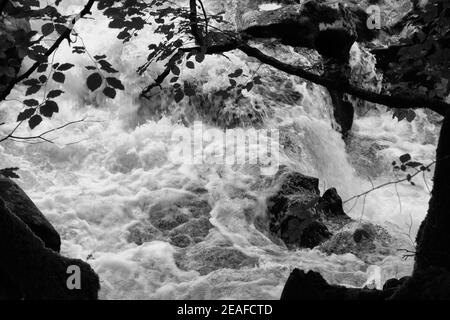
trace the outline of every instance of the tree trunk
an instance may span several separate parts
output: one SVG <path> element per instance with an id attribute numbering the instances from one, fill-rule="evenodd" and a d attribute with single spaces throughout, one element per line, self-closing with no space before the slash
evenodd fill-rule
<path id="1" fill-rule="evenodd" d="M 422 223 L 417 236 L 417 249 L 414 273 L 434 267 L 444 268 L 450 271 L 450 116 L 446 116 L 443 123 L 436 154 L 437 159 L 434 177 L 434 183 L 427 216 Z"/>

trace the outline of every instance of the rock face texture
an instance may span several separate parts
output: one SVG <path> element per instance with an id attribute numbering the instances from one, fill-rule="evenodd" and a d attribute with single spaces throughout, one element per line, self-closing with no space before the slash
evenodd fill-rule
<path id="1" fill-rule="evenodd" d="M 341 61 L 347 61 L 350 49 L 355 41 L 363 41 L 374 37 L 374 33 L 366 27 L 367 14 L 361 9 L 349 9 L 340 5 L 336 8 L 316 1 L 308 1 L 302 4 L 285 5 L 278 9 L 267 11 L 255 11 L 243 12 L 238 19 L 238 31 L 254 38 L 272 38 L 279 39 L 284 44 L 296 47 L 303 47 L 315 49 L 324 57 L 337 59 Z"/>
<path id="2" fill-rule="evenodd" d="M 20 41 L 26 39 L 26 34 L 31 31 L 30 23 L 25 19 L 17 19 L 9 17 L 5 15 L 6 16 L 0 16 L 0 97 L 8 95 L 9 91 L 7 87 L 16 77 L 20 70 L 20 68 L 28 46 L 24 40 L 22 44 Z M 11 2 L 6 5 L 7 9 L 11 9 Z M 15 33 L 14 37 L 10 34 Z"/>
<path id="3" fill-rule="evenodd" d="M 26 299 L 39 300 L 43 299 L 62 300 L 74 300 L 97 299 L 100 286 L 98 277 L 88 264 L 80 260 L 65 258 L 54 251 L 45 247 L 43 241 L 36 236 L 27 225 L 8 209 L 4 201 L 0 198 L 0 253 L 2 257 L 0 264 L 0 284 L 6 283 L 6 286 L 1 288 L 0 297 L 15 299 Z M 69 289 L 68 280 L 70 284 L 68 271 L 70 266 L 75 266 L 79 271 L 80 289 Z"/>
<path id="4" fill-rule="evenodd" d="M 32 232 L 42 240 L 47 248 L 51 249 L 56 252 L 60 252 L 61 240 L 59 235 L 57 232 L 45 217 L 31 200 L 19 186 L 13 181 L 11 179 L 0 176 L 0 197 L 5 203 L 6 207 L 25 223 L 30 228 Z"/>
<path id="5" fill-rule="evenodd" d="M 393 283 L 382 290 L 347 288 L 342 286 L 332 285 L 328 284 L 322 276 L 318 273 L 313 271 L 305 272 L 295 268 L 290 275 L 284 288 L 281 296 L 281 300 L 384 300 L 389 298 L 399 287 L 406 279 L 397 280 L 397 282 Z"/>
<path id="6" fill-rule="evenodd" d="M 80 260 L 63 257 L 59 253 L 61 242 L 59 235 L 20 187 L 8 178 L 0 177 L 0 299 L 27 299 L 38 300 L 42 299 L 63 300 L 69 299 L 74 300 L 97 299 L 100 286 L 98 277 L 88 264 Z M 70 279 L 70 275 L 79 276 L 79 288 L 70 289 L 68 284 L 77 284 L 76 278 Z M 71 274 L 69 267 L 75 270 Z"/>
<path id="7" fill-rule="evenodd" d="M 313 248 L 329 239 L 332 235 L 331 229 L 336 229 L 335 225 L 341 225 L 350 222 L 350 218 L 345 214 L 342 205 L 342 200 L 339 196 L 334 188 L 327 190 L 321 197 L 318 186 L 319 180 L 294 171 L 280 170 L 281 173 L 275 177 L 273 184 L 274 193 L 267 198 L 267 223 L 259 228 L 267 228 L 273 237 L 281 239 L 287 247 L 292 249 L 299 248 Z"/>

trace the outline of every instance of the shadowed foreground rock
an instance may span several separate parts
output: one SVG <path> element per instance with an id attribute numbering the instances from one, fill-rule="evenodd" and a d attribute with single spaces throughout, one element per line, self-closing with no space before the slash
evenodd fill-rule
<path id="1" fill-rule="evenodd" d="M 43 242 L 32 232 L 30 228 L 6 207 L 4 201 L 0 199 L 0 253 L 1 257 L 0 268 L 1 279 L 14 289 L 15 296 L 11 296 L 10 292 L 1 292 L 4 288 L 0 292 L 0 298 L 16 298 L 37 300 L 44 299 L 53 299 L 58 300 L 75 299 L 79 300 L 90 299 L 97 299 L 100 286 L 98 277 L 88 264 L 80 260 L 67 258 L 45 247 Z M 67 281 L 70 275 L 67 271 L 69 266 L 79 266 L 81 273 L 81 289 L 70 290 L 67 285 Z"/>
<path id="2" fill-rule="evenodd" d="M 384 285 L 382 290 L 378 290 L 362 288 L 347 288 L 342 286 L 332 285 L 328 284 L 320 274 L 313 271 L 305 272 L 295 268 L 290 275 L 286 283 L 281 296 L 281 300 L 450 300 L 450 272 L 442 268 L 431 268 L 427 270 L 414 273 L 412 277 L 404 277 L 400 279 L 389 279 Z"/>
<path id="3" fill-rule="evenodd" d="M 281 300 L 383 300 L 387 298 L 392 294 L 396 287 L 383 290 L 347 288 L 342 286 L 332 285 L 328 284 L 322 276 L 318 273 L 313 271 L 305 272 L 295 268 L 290 275 L 283 290 L 281 297 Z"/>
<path id="4" fill-rule="evenodd" d="M 32 232 L 40 238 L 44 243 L 46 247 L 58 252 L 60 251 L 61 242 L 59 234 L 57 232 L 41 212 L 32 201 L 16 183 L 10 179 L 0 175 L 0 199 L 3 199 L 7 208 L 12 212 L 30 228 Z"/>

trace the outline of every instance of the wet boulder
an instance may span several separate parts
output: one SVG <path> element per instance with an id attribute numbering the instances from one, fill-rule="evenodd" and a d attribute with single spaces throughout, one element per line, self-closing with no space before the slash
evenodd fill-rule
<path id="1" fill-rule="evenodd" d="M 250 10 L 245 11 L 242 8 L 242 14 L 238 18 L 238 29 L 244 37 L 259 38 L 274 38 L 279 40 L 285 45 L 315 49 L 324 57 L 333 58 L 343 61 L 348 61 L 350 48 L 356 40 L 362 41 L 371 39 L 375 36 L 375 32 L 367 28 L 366 22 L 368 17 L 364 10 L 357 8 L 350 9 L 340 5 L 336 7 L 316 1 L 307 1 L 301 4 L 284 5 L 277 9 L 268 11 Z"/>
<path id="2" fill-rule="evenodd" d="M 27 225 L 34 234 L 42 240 L 46 247 L 58 252 L 60 251 L 61 241 L 59 234 L 27 195 L 15 182 L 10 179 L 0 175 L 0 198 L 4 201 L 7 208 Z"/>
<path id="3" fill-rule="evenodd" d="M 295 268 L 290 275 L 285 285 L 281 296 L 281 300 L 383 300 L 387 298 L 386 293 L 380 290 L 364 289 L 349 288 L 341 286 L 328 284 L 324 278 L 317 272 L 312 271 L 306 272 Z"/>
<path id="4" fill-rule="evenodd" d="M 300 225 L 303 220 L 311 219 L 313 215 L 313 208 L 319 198 L 318 179 L 304 175 L 298 172 L 286 172 L 279 175 L 275 182 L 275 192 L 267 200 L 268 226 L 270 233 L 282 239 L 291 239 L 291 237 L 284 237 L 282 234 L 283 230 L 292 230 L 292 224 L 296 224 Z M 292 223 L 284 222 L 286 219 L 291 220 Z M 298 218 L 294 221 L 290 216 Z M 287 225 L 281 229 L 282 224 Z"/>
<path id="5" fill-rule="evenodd" d="M 284 243 L 290 248 L 302 247 L 303 248 L 313 248 L 330 238 L 331 234 L 326 226 L 321 222 L 310 219 L 301 220 L 300 218 L 293 216 L 288 216 L 283 222 L 281 226 L 281 237 Z"/>
<path id="6" fill-rule="evenodd" d="M 342 198 L 340 197 L 335 188 L 331 188 L 326 190 L 319 200 L 318 204 L 318 208 L 323 211 L 324 215 L 328 217 L 339 217 L 346 218 L 350 219 L 344 211 Z"/>
<path id="7" fill-rule="evenodd" d="M 394 300 L 450 300 L 450 273 L 448 269 L 435 267 L 432 267 L 427 269 L 421 270 L 414 272 L 412 276 L 404 279 L 390 299 Z"/>
<path id="8" fill-rule="evenodd" d="M 256 257 L 250 256 L 233 247 L 214 246 L 210 247 L 204 247 L 202 243 L 190 248 L 176 256 L 176 262 L 179 268 L 183 270 L 193 270 L 198 271 L 201 275 L 205 275 L 220 269 L 241 269 L 245 267 L 253 267 L 258 264 L 259 259 Z"/>
<path id="9" fill-rule="evenodd" d="M 304 175 L 298 172 L 291 171 L 283 166 L 280 171 L 273 179 L 271 187 L 273 191 L 268 197 L 266 201 L 267 205 L 267 218 L 266 225 L 259 220 L 257 228 L 264 232 L 264 224 L 268 230 L 268 232 L 272 239 L 281 239 L 287 247 L 291 249 L 300 248 L 313 248 L 330 239 L 332 233 L 338 230 L 352 220 L 344 213 L 342 200 L 334 188 L 329 189 L 321 197 L 318 186 L 319 182 L 318 179 Z"/>
<path id="10" fill-rule="evenodd" d="M 0 296 L 7 299 L 54 300 L 74 300 L 97 299 L 100 286 L 99 279 L 97 275 L 88 264 L 80 260 L 67 258 L 46 247 L 41 239 L 16 215 L 7 207 L 5 202 L 0 197 L 0 288 Z M 70 279 L 71 275 L 75 277 Z"/>
<path id="11" fill-rule="evenodd" d="M 335 254 L 340 255 L 350 253 L 367 263 L 374 264 L 383 260 L 386 256 L 393 255 L 397 253 L 395 248 L 409 246 L 405 239 L 399 239 L 392 237 L 386 228 L 367 222 L 360 223 L 352 221 L 339 230 L 328 240 L 320 245 L 318 249 L 327 254 Z"/>

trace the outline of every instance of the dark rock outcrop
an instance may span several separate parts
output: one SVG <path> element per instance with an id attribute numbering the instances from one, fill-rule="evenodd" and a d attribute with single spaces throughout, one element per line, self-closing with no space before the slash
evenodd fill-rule
<path id="1" fill-rule="evenodd" d="M 343 202 L 341 198 L 338 194 L 336 188 L 327 189 L 319 200 L 318 204 L 318 208 L 324 212 L 325 216 L 330 217 L 342 217 L 349 218 L 346 214 L 343 209 Z"/>
<path id="2" fill-rule="evenodd" d="M 388 298 L 389 292 L 370 289 L 363 289 L 347 288 L 342 286 L 332 285 L 328 284 L 322 276 L 318 273 L 313 271 L 305 272 L 295 268 L 290 275 L 286 283 L 281 296 L 281 300 L 383 300 Z"/>
<path id="3" fill-rule="evenodd" d="M 241 34 L 250 36 L 254 38 L 277 38 L 284 44 L 296 47 L 303 47 L 315 49 L 325 57 L 335 58 L 341 61 L 348 61 L 349 52 L 351 47 L 356 40 L 362 41 L 372 39 L 375 35 L 374 31 L 368 29 L 366 25 L 367 15 L 363 9 L 349 9 L 343 6 L 334 7 L 314 1 L 309 1 L 299 5 L 286 5 L 278 9 L 269 11 L 251 11 L 243 13 L 238 22 L 238 28 Z"/>
<path id="4" fill-rule="evenodd" d="M 274 193 L 267 198 L 267 228 L 271 236 L 282 240 L 287 247 L 292 249 L 297 248 L 313 248 L 319 245 L 331 237 L 330 226 L 334 229 L 347 223 L 351 220 L 345 213 L 342 206 L 342 200 L 335 189 L 328 189 L 321 198 L 318 186 L 319 181 L 315 178 L 306 176 L 298 172 L 287 171 L 285 167 L 279 173 L 274 179 L 273 183 Z M 260 224 L 256 227 L 264 229 L 264 224 Z"/>
<path id="5" fill-rule="evenodd" d="M 61 300 L 74 300 L 97 299 L 100 286 L 98 277 L 88 264 L 80 260 L 63 257 L 56 252 L 44 246 L 44 242 L 34 234 L 30 228 L 17 216 L 11 212 L 4 201 L 0 198 L 0 253 L 1 257 L 0 266 L 0 284 L 7 284 L 0 293 L 5 298 L 14 298 L 38 300 L 44 299 Z M 68 269 L 72 266 L 79 268 L 80 281 L 81 287 L 77 289 L 69 289 L 68 282 L 71 275 Z"/>
<path id="6" fill-rule="evenodd" d="M 390 299 L 394 300 L 450 300 L 450 273 L 448 269 L 440 268 L 428 268 L 430 269 L 421 270 L 413 273 L 413 275 L 404 279 Z"/>
<path id="7" fill-rule="evenodd" d="M 347 288 L 342 286 L 332 285 L 328 284 L 320 274 L 313 271 L 305 272 L 295 268 L 290 275 L 286 283 L 281 296 L 281 300 L 450 300 L 450 274 L 447 269 L 437 268 L 431 268 L 426 270 L 422 270 L 413 274 L 413 276 L 387 280 L 382 290 L 378 290 L 362 288 Z"/>
<path id="8" fill-rule="evenodd" d="M 61 241 L 60 237 L 58 233 L 32 201 L 18 185 L 13 181 L 0 175 L 0 197 L 5 203 L 6 207 L 25 223 L 30 228 L 33 233 L 43 241 L 46 247 L 58 252 L 60 251 Z"/>

